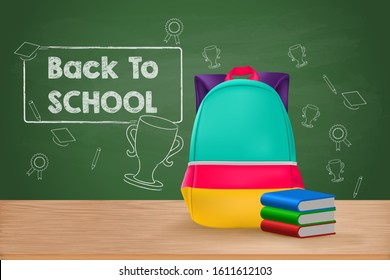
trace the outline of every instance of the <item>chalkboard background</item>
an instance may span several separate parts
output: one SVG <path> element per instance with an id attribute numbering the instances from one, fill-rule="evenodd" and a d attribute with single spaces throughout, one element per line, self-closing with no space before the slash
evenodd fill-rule
<path id="1" fill-rule="evenodd" d="M 390 199 L 390 190 L 387 179 L 389 148 L 389 111 L 385 109 L 389 105 L 388 72 L 388 18 L 384 7 L 364 1 L 345 2 L 335 1 L 244 1 L 219 2 L 198 0 L 190 2 L 152 1 L 112 1 L 103 3 L 98 1 L 66 1 L 58 3 L 51 1 L 15 1 L 3 5 L 4 14 L 1 18 L 2 44 L 1 76 L 2 80 L 1 129 L 1 176 L 0 199 L 181 199 L 180 186 L 187 164 L 191 132 L 195 113 L 195 93 L 193 79 L 196 74 L 226 73 L 233 67 L 239 65 L 251 65 L 259 71 L 284 72 L 290 74 L 289 114 L 294 132 L 298 162 L 306 188 L 335 194 L 338 199 L 352 199 L 358 176 L 364 176 L 356 199 Z M 184 23 L 184 30 L 180 37 L 180 46 L 183 51 L 184 114 L 177 133 L 184 139 L 184 148 L 172 158 L 174 164 L 171 168 L 160 164 L 154 176 L 165 184 L 162 191 L 156 192 L 133 187 L 123 181 L 123 174 L 137 170 L 137 160 L 126 155 L 129 145 L 125 135 L 127 124 L 66 124 L 77 140 L 66 147 L 60 147 L 53 143 L 51 130 L 62 126 L 55 124 L 28 124 L 23 121 L 22 76 L 22 60 L 13 52 L 25 41 L 47 46 L 176 46 L 173 39 L 165 43 L 165 22 L 171 18 L 178 18 Z M 36 174 L 26 175 L 32 155 L 43 152 L 49 159 L 48 169 L 43 172 L 43 180 L 37 180 Z M 341 150 L 337 151 L 328 134 L 333 124 L 343 124 L 348 130 L 349 148 L 341 142 Z M 298 43 L 306 48 L 308 65 L 297 69 L 287 54 L 289 47 Z M 341 92 L 358 91 L 368 104 L 357 110 L 350 110 L 344 106 Z M 308 104 L 318 105 L 321 114 L 312 128 L 302 127 L 302 108 Z M 203 48 L 215 44 L 221 51 L 219 68 L 210 70 L 202 55 Z M 342 182 L 332 183 L 325 165 L 332 159 L 341 159 L 345 165 Z M 97 146 L 102 149 L 97 166 L 91 171 L 91 164 Z M 339 94 L 334 94 L 322 78 L 325 73 Z M 160 139 L 150 139 L 153 145 L 158 145 Z"/>

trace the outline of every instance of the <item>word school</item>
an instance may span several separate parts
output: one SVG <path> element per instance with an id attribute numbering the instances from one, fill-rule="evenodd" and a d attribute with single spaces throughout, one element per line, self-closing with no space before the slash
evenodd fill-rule
<path id="1" fill-rule="evenodd" d="M 153 99 L 153 95 L 152 91 L 145 91 L 144 95 L 137 91 L 132 90 L 126 93 L 123 97 L 115 91 L 108 91 L 101 95 L 99 91 L 93 91 L 92 95 L 87 91 L 71 90 L 64 94 L 57 90 L 53 90 L 48 94 L 48 98 L 51 104 L 48 108 L 51 113 L 55 114 L 59 113 L 64 109 L 69 113 L 73 114 L 82 113 L 87 114 L 91 111 L 94 113 L 100 113 L 100 108 L 109 113 L 116 113 L 122 108 L 131 113 L 137 113 L 145 109 L 145 113 L 157 113 L 157 108 L 152 105 Z M 114 60 L 110 61 L 107 56 L 102 56 L 100 62 L 96 61 L 88 61 L 83 64 L 81 61 L 68 61 L 62 66 L 62 60 L 58 57 L 49 56 L 48 59 L 48 79 L 53 80 L 62 78 L 71 79 L 80 79 L 84 78 L 89 79 L 118 79 L 118 75 L 114 69 L 118 62 Z M 132 77 L 128 74 L 134 80 L 143 78 L 148 79 L 153 79 L 157 77 L 158 73 L 158 66 L 156 62 L 149 60 L 142 63 L 142 57 L 138 56 L 128 57 L 128 62 L 132 64 Z M 76 107 L 70 105 L 73 99 L 72 105 L 79 99 L 80 106 Z M 93 110 L 89 109 L 91 105 Z"/>

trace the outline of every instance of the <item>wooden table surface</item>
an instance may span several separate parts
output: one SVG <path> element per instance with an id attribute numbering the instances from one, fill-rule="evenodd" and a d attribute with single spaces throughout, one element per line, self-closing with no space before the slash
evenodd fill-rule
<path id="1" fill-rule="evenodd" d="M 202 227 L 192 222 L 183 201 L 0 201 L 0 259 L 7 259 L 390 259 L 390 201 L 336 201 L 336 235 L 302 239 L 263 232 L 259 229 L 215 229 Z"/>

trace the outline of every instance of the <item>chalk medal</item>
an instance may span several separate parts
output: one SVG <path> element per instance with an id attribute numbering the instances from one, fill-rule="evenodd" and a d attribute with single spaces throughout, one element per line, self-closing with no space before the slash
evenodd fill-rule
<path id="1" fill-rule="evenodd" d="M 45 155 L 41 153 L 38 153 L 33 155 L 30 161 L 31 168 L 25 173 L 29 176 L 32 174 L 36 171 L 38 180 L 42 180 L 42 175 L 43 171 L 47 169 L 49 162 L 48 157 Z"/>
<path id="2" fill-rule="evenodd" d="M 175 37 L 174 38 L 176 44 L 180 44 L 179 35 L 183 32 L 184 26 L 180 19 L 175 18 L 171 18 L 173 19 L 168 20 L 165 25 L 165 29 L 167 34 L 164 40 L 165 44 L 166 43 L 170 40 L 171 37 Z"/>
<path id="3" fill-rule="evenodd" d="M 336 143 L 336 151 L 340 151 L 341 146 L 340 143 L 342 142 L 348 147 L 352 145 L 348 140 L 347 137 L 347 130 L 344 125 L 337 124 L 333 126 L 332 126 L 329 131 L 329 136 L 332 141 Z"/>

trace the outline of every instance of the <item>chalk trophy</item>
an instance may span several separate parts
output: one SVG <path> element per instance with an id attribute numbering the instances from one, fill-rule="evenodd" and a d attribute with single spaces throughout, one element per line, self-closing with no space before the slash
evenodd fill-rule
<path id="1" fill-rule="evenodd" d="M 307 104 L 306 106 L 302 108 L 302 116 L 305 120 L 306 121 L 300 123 L 305 127 L 309 128 L 313 128 L 313 126 L 312 122 L 318 120 L 316 119 L 320 116 L 320 112 L 318 107 L 314 105 L 310 104 Z"/>
<path id="2" fill-rule="evenodd" d="M 345 165 L 340 159 L 332 159 L 334 160 L 330 160 L 326 166 L 326 168 L 329 173 L 329 175 L 333 175 L 334 177 L 331 181 L 334 183 L 338 182 L 342 182 L 344 179 L 345 178 L 341 177 L 341 173 L 344 173 L 344 169 Z"/>
<path id="3" fill-rule="evenodd" d="M 177 135 L 178 129 L 178 125 L 168 120 L 160 117 L 149 115 L 144 115 L 139 118 L 137 124 L 132 124 L 127 128 L 126 133 L 131 149 L 126 150 L 129 157 L 137 157 L 139 165 L 138 170 L 135 174 L 129 173 L 124 175 L 124 181 L 131 185 L 148 190 L 157 191 L 162 191 L 163 183 L 154 179 L 154 172 L 161 163 L 170 168 L 174 163 L 169 159 L 179 152 L 183 147 L 184 142 L 182 138 Z"/>
<path id="4" fill-rule="evenodd" d="M 217 62 L 218 59 L 220 59 L 220 55 L 221 51 L 216 45 L 213 45 L 205 47 L 202 53 L 202 55 L 205 59 L 206 62 L 210 62 L 210 65 L 207 67 L 210 69 L 215 69 L 220 67 L 220 63 Z"/>
<path id="5" fill-rule="evenodd" d="M 289 48 L 288 55 L 292 60 L 297 62 L 296 67 L 299 68 L 300 68 L 308 64 L 308 62 L 303 59 L 306 55 L 305 53 L 306 49 L 305 47 L 300 45 L 301 44 L 298 44 L 294 45 Z"/>

